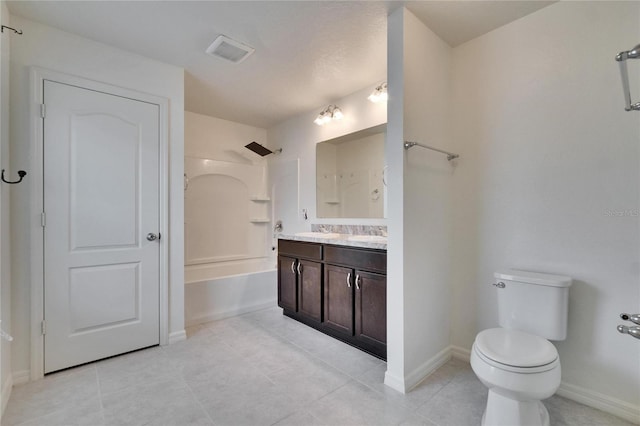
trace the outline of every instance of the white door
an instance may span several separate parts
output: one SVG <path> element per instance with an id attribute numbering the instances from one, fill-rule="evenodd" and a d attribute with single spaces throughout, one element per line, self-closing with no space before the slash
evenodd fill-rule
<path id="1" fill-rule="evenodd" d="M 138 349 L 159 344 L 159 239 L 152 240 L 159 231 L 159 106 L 153 104 L 52 81 L 44 80 L 44 100 L 46 115 L 44 122 L 44 314 L 45 322 L 44 349 L 44 373 L 50 372 Z"/>

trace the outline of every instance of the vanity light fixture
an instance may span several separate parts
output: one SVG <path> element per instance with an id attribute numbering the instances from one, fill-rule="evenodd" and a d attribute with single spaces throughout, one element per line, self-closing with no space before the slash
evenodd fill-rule
<path id="1" fill-rule="evenodd" d="M 344 116 L 344 115 L 339 107 L 335 105 L 330 105 L 321 111 L 314 121 L 314 123 L 321 126 L 330 122 L 333 120 L 341 120 Z"/>
<path id="2" fill-rule="evenodd" d="M 372 102 L 376 103 L 381 102 L 385 102 L 388 100 L 387 83 L 388 82 L 381 82 L 368 97 L 368 99 Z"/>

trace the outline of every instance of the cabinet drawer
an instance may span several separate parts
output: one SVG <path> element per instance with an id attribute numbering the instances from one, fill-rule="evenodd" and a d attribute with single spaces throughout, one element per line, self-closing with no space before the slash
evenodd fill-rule
<path id="1" fill-rule="evenodd" d="M 325 262 L 348 266 L 353 268 L 386 274 L 386 269 L 387 259 L 386 252 L 380 251 L 362 249 L 350 248 L 339 246 L 325 245 L 325 249 L 324 256 Z"/>
<path id="2" fill-rule="evenodd" d="M 287 240 L 282 240 L 278 240 L 278 253 L 309 259 L 318 260 L 322 260 L 322 256 L 323 248 L 322 244 Z"/>

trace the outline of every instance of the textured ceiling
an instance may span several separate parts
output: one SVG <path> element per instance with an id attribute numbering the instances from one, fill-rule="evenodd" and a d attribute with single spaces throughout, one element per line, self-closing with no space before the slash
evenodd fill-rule
<path id="1" fill-rule="evenodd" d="M 386 18 L 391 11 L 404 4 L 452 47 L 543 7 L 551 2 L 537 1 L 429 1 L 425 2 L 363 1 L 105 1 L 9 1 L 10 13 L 135 53 L 185 68 L 185 108 L 190 111 L 266 128 L 295 115 L 324 106 L 339 98 L 369 86 L 373 86 L 386 78 Z M 235 64 L 204 54 L 205 50 L 219 34 L 224 34 L 256 48 L 256 52 L 242 63 Z"/>

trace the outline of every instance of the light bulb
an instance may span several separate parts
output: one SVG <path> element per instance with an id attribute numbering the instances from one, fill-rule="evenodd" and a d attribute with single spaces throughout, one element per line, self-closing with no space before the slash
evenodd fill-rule
<path id="1" fill-rule="evenodd" d="M 314 123 L 320 126 L 321 126 L 325 123 L 323 119 L 323 113 L 322 113 L 318 115 L 314 121 Z"/>
<path id="2" fill-rule="evenodd" d="M 385 82 L 377 86 L 371 94 L 369 95 L 368 100 L 369 100 L 374 103 L 382 102 L 386 102 L 388 100 L 387 87 L 387 83 Z"/>
<path id="3" fill-rule="evenodd" d="M 332 114 L 332 118 L 337 120 L 341 120 L 344 116 L 344 115 L 339 107 L 336 106 L 333 110 Z"/>

